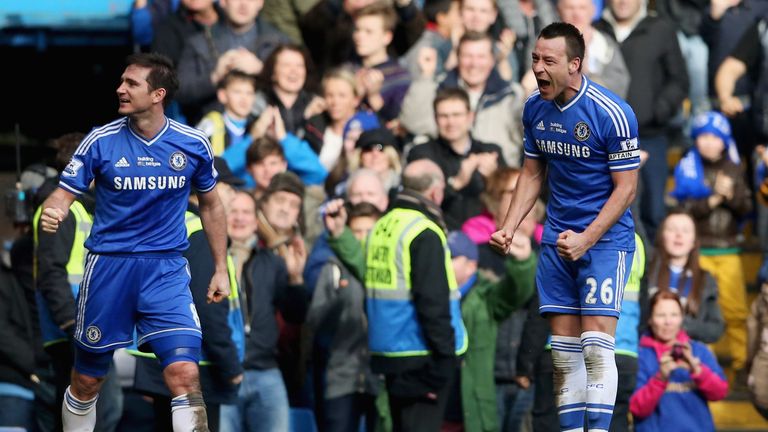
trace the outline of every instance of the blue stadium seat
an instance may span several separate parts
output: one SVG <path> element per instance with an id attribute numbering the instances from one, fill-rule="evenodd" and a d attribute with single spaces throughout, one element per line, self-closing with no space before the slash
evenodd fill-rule
<path id="1" fill-rule="evenodd" d="M 290 408 L 290 428 L 291 432 L 316 432 L 318 431 L 315 420 L 314 415 L 312 410 L 307 408 Z"/>

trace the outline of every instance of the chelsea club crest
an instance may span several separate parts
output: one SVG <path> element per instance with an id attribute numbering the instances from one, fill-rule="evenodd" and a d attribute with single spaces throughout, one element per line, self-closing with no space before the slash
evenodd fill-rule
<path id="1" fill-rule="evenodd" d="M 574 130 L 574 134 L 577 140 L 584 141 L 588 139 L 591 133 L 589 126 L 585 122 L 581 121 L 576 124 Z"/>
<path id="2" fill-rule="evenodd" d="M 99 328 L 97 326 L 91 325 L 86 330 L 86 336 L 89 342 L 95 343 L 98 342 L 101 338 L 101 332 Z"/>
<path id="3" fill-rule="evenodd" d="M 174 170 L 179 171 L 183 170 L 187 165 L 187 158 L 185 154 L 178 151 L 171 154 L 169 161 L 170 165 Z"/>

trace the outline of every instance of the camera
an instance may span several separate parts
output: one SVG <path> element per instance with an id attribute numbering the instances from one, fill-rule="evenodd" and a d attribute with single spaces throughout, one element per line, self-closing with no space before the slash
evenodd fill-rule
<path id="1" fill-rule="evenodd" d="M 671 351 L 671 355 L 672 359 L 676 361 L 684 359 L 684 347 L 682 344 L 676 343 L 673 346 Z"/>

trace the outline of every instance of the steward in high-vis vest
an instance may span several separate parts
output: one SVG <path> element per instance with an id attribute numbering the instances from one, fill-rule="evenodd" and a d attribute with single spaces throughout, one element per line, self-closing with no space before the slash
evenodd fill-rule
<path id="1" fill-rule="evenodd" d="M 403 174 L 403 191 L 397 197 L 391 210 L 376 223 L 366 243 L 366 261 L 365 284 L 367 292 L 366 309 L 369 322 L 368 330 L 372 372 L 385 374 L 395 430 L 438 431 L 440 426 L 450 386 L 454 378 L 458 357 L 467 350 L 468 341 L 461 315 L 459 293 L 451 262 L 440 205 L 445 187 L 442 171 L 434 162 L 424 159 L 409 163 Z"/>
<path id="2" fill-rule="evenodd" d="M 230 256 L 227 257 L 227 268 L 230 281 L 230 295 L 227 301 L 207 304 L 206 297 L 210 279 L 214 272 L 214 262 L 197 208 L 191 202 L 185 216 L 185 223 L 190 246 L 183 254 L 189 263 L 188 268 L 191 276 L 190 288 L 203 334 L 201 356 L 199 365 L 201 387 L 210 424 L 218 424 L 219 414 L 219 405 L 236 403 L 239 379 L 243 371 L 241 364 L 244 356 L 244 329 L 237 281 L 234 264 Z M 165 384 L 161 366 L 153 353 L 140 352 L 134 344 L 128 351 L 137 357 L 134 388 L 139 392 L 152 395 L 155 399 L 155 403 L 163 405 L 161 409 L 155 409 L 156 413 L 168 414 L 165 418 L 155 419 L 155 430 L 172 430 L 170 411 L 166 410 L 171 400 L 171 395 Z"/>

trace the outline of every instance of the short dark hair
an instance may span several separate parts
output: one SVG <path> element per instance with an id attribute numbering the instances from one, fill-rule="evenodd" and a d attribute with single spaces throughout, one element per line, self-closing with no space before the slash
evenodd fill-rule
<path id="1" fill-rule="evenodd" d="M 217 89 L 224 89 L 232 83 L 236 81 L 242 81 L 247 82 L 252 85 L 255 92 L 256 88 L 256 81 L 254 76 L 238 69 L 233 69 L 228 71 L 217 84 Z"/>
<path id="2" fill-rule="evenodd" d="M 449 100 L 458 100 L 464 103 L 468 111 L 471 111 L 471 107 L 470 100 L 468 93 L 463 89 L 458 87 L 446 87 L 438 91 L 433 102 L 433 109 L 436 115 L 437 111 L 437 106 L 444 101 Z"/>
<path id="3" fill-rule="evenodd" d="M 422 11 L 426 19 L 430 22 L 436 22 L 438 14 L 445 14 L 449 12 L 452 4 L 455 2 L 458 4 L 459 0 L 426 0 L 423 5 Z"/>
<path id="4" fill-rule="evenodd" d="M 372 3 L 357 10 L 353 16 L 354 20 L 366 16 L 378 16 L 382 18 L 384 29 L 387 31 L 393 32 L 397 22 L 397 14 L 392 6 L 388 2 L 381 0 L 377 0 Z"/>
<path id="5" fill-rule="evenodd" d="M 560 22 L 555 22 L 543 28 L 539 34 L 539 38 L 548 39 L 554 39 L 560 37 L 564 37 L 566 44 L 566 53 L 569 61 L 577 57 L 580 59 L 579 70 L 580 72 L 585 55 L 585 42 L 582 34 L 576 27 L 571 24 Z"/>
<path id="6" fill-rule="evenodd" d="M 246 166 L 248 166 L 259 163 L 269 156 L 274 155 L 278 156 L 285 161 L 285 155 L 283 150 L 279 143 L 273 138 L 268 136 L 264 136 L 254 140 L 250 145 L 246 151 Z"/>
<path id="7" fill-rule="evenodd" d="M 155 53 L 136 53 L 128 56 L 125 63 L 129 66 L 134 65 L 150 69 L 147 81 L 151 90 L 156 90 L 161 88 L 165 89 L 166 94 L 163 100 L 163 106 L 167 107 L 173 99 L 179 87 L 179 82 L 177 74 L 172 61 L 167 57 L 161 54 Z"/>
<path id="8" fill-rule="evenodd" d="M 82 142 L 86 135 L 80 132 L 72 132 L 59 136 L 51 141 L 51 146 L 57 150 L 55 161 L 55 169 L 60 172 L 67 166 L 80 143 Z"/>
<path id="9" fill-rule="evenodd" d="M 379 219 L 381 217 L 382 213 L 376 206 L 371 203 L 367 202 L 361 202 L 351 206 L 348 216 L 348 221 L 350 221 L 354 218 L 361 217 L 370 217 L 375 219 Z"/>
<path id="10" fill-rule="evenodd" d="M 458 43 L 457 48 L 457 53 L 460 53 L 462 47 L 464 43 L 470 42 L 474 42 L 486 40 L 489 42 L 491 52 L 493 51 L 494 45 L 494 40 L 490 33 L 486 32 L 468 31 L 463 34 Z"/>

